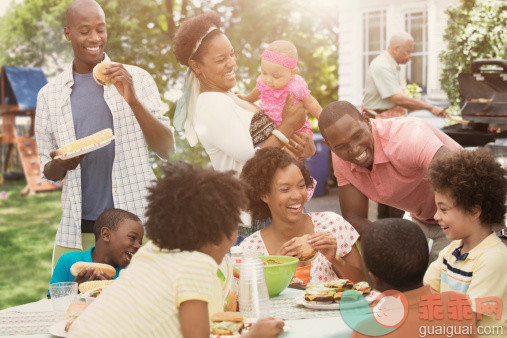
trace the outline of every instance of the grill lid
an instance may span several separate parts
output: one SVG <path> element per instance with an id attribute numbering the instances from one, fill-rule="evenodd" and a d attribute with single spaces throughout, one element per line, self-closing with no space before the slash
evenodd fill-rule
<path id="1" fill-rule="evenodd" d="M 462 73 L 458 75 L 459 90 L 461 101 L 461 111 L 464 119 L 493 124 L 499 124 L 503 127 L 507 126 L 507 86 L 507 61 L 503 60 L 477 60 L 471 64 L 472 73 Z M 484 66 L 490 66 L 488 69 L 480 69 Z M 492 70 L 491 66 L 497 66 Z"/>

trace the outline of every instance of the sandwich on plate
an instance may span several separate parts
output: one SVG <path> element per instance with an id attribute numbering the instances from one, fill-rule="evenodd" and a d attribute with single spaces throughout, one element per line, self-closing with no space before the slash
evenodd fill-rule
<path id="1" fill-rule="evenodd" d="M 244 326 L 244 318 L 240 313 L 236 312 L 220 312 L 212 315 L 211 320 L 210 328 L 211 334 L 218 335 L 235 335 L 240 333 Z"/>
<path id="2" fill-rule="evenodd" d="M 304 297 L 304 298 L 308 303 L 313 304 L 327 305 L 333 303 L 333 297 L 336 292 L 334 288 L 327 287 L 322 283 L 308 283 Z"/>

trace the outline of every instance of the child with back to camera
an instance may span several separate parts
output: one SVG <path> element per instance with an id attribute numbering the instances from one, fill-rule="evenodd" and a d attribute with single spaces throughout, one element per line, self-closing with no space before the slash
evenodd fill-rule
<path id="1" fill-rule="evenodd" d="M 155 185 L 149 189 L 146 226 L 147 237 L 151 240 L 137 252 L 131 263 L 121 276 L 102 293 L 71 326 L 68 337 L 151 337 L 155 336 L 176 337 L 210 337 L 210 314 L 214 311 L 209 304 L 212 298 L 218 266 L 236 239 L 241 210 L 247 206 L 247 198 L 244 184 L 235 178 L 232 171 L 224 172 L 204 170 L 182 162 L 169 162 L 164 169 L 165 177 L 156 181 Z M 277 337 L 283 330 L 283 321 L 265 317 L 252 326 L 245 337 Z"/>
<path id="2" fill-rule="evenodd" d="M 354 328 L 351 338 L 362 338 L 376 336 L 395 338 L 418 337 L 446 337 L 445 334 L 422 334 L 426 331 L 435 332 L 437 327 L 450 327 L 456 323 L 461 327 L 459 332 L 455 332 L 451 337 L 470 338 L 477 338 L 475 321 L 473 317 L 464 318 L 458 322 L 453 317 L 453 306 L 457 303 L 456 298 L 460 296 L 456 291 L 450 291 L 439 293 L 431 289 L 429 285 L 423 285 L 423 279 L 429 260 L 429 253 L 427 241 L 425 235 L 418 225 L 406 219 L 388 218 L 378 220 L 372 223 L 362 235 L 363 258 L 374 287 L 385 295 L 377 304 L 378 297 L 371 307 L 375 310 L 375 316 L 368 315 L 367 310 L 357 317 L 359 322 Z M 439 316 L 424 318 L 425 299 L 431 298 L 437 300 L 438 307 L 441 311 Z M 403 321 L 394 332 L 388 328 L 380 326 L 378 320 L 384 324 L 394 324 L 404 317 Z M 461 301 L 460 310 L 465 311 L 470 311 L 470 301 Z M 402 311 L 396 311 L 401 308 L 402 299 L 406 300 L 406 308 Z"/>
<path id="3" fill-rule="evenodd" d="M 301 101 L 305 107 L 315 118 L 319 118 L 322 108 L 315 98 L 311 95 L 308 86 L 302 77 L 297 74 L 298 70 L 297 66 L 298 58 L 297 48 L 290 42 L 283 40 L 278 40 L 269 44 L 268 48 L 263 52 L 261 62 L 261 73 L 257 80 L 255 89 L 247 95 L 244 96 L 240 95 L 240 98 L 253 103 L 260 99 L 260 105 L 263 110 L 274 122 L 278 127 L 282 121 L 282 111 L 288 95 L 291 91 L 294 96 L 294 104 Z M 298 133 L 304 131 L 312 134 L 311 127 L 307 117 L 304 126 L 295 132 Z"/>
<path id="4" fill-rule="evenodd" d="M 477 314 L 478 326 L 503 326 L 503 330 L 507 333 L 507 275 L 504 270 L 507 260 L 507 248 L 492 229 L 492 226 L 503 223 L 506 209 L 507 180 L 505 171 L 489 151 L 482 147 L 472 151 L 449 152 L 442 157 L 432 161 L 429 168 L 428 179 L 435 192 L 435 201 L 437 205 L 437 211 L 434 217 L 451 243 L 441 251 L 438 257 L 429 267 L 424 278 L 424 283 L 429 285 L 438 292 L 455 291 L 468 295 L 472 302 L 472 308 Z M 497 320 L 494 315 L 486 315 L 482 310 L 481 300 L 487 297 L 495 297 L 503 303 L 503 308 L 496 309 L 502 316 Z M 489 304 L 495 306 L 494 302 Z"/>

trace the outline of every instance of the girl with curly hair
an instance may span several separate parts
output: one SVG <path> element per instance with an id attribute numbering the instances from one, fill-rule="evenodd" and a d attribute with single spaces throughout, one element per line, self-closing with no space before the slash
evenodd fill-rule
<path id="1" fill-rule="evenodd" d="M 295 242 L 295 238 L 308 234 L 308 243 L 318 252 L 312 261 L 299 261 L 297 269 L 295 282 L 328 281 L 340 278 L 347 278 L 357 282 L 364 280 L 363 266 L 359 252 L 354 244 L 359 236 L 356 230 L 338 214 L 331 212 L 302 213 L 307 197 L 307 187 L 312 184 L 312 180 L 306 167 L 282 150 L 272 147 L 267 147 L 256 152 L 255 156 L 246 163 L 241 174 L 241 178 L 250 185 L 249 197 L 250 203 L 250 210 L 254 219 L 265 219 L 271 216 L 272 220 L 270 225 L 246 238 L 240 245 L 243 249 L 246 256 L 282 255 L 301 258 L 301 245 Z"/>

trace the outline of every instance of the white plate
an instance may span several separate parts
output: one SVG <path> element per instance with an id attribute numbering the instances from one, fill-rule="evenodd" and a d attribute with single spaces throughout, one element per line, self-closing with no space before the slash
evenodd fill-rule
<path id="1" fill-rule="evenodd" d="M 66 323 L 67 323 L 65 319 L 54 324 L 48 329 L 49 333 L 55 336 L 60 337 L 65 337 L 67 336 L 67 332 L 65 330 Z"/>
<path id="2" fill-rule="evenodd" d="M 86 154 L 104 147 L 108 145 L 115 138 L 114 135 L 110 138 L 102 141 L 86 147 L 77 150 L 72 152 L 62 154 L 54 157 L 54 159 L 70 159 L 81 155 Z"/>
<path id="3" fill-rule="evenodd" d="M 338 310 L 341 304 L 337 303 L 325 304 L 316 304 L 308 302 L 304 299 L 304 296 L 302 296 L 295 298 L 296 305 L 297 304 L 303 306 L 310 309 L 323 310 Z"/>
<path id="4" fill-rule="evenodd" d="M 294 300 L 297 304 L 305 307 L 310 309 L 323 310 L 338 310 L 340 307 L 340 303 L 322 304 L 317 304 L 311 303 L 305 300 L 303 295 L 299 297 L 295 298 Z M 370 304 L 374 301 L 377 295 L 377 293 L 373 292 L 366 296 L 365 298 L 369 305 Z"/>

